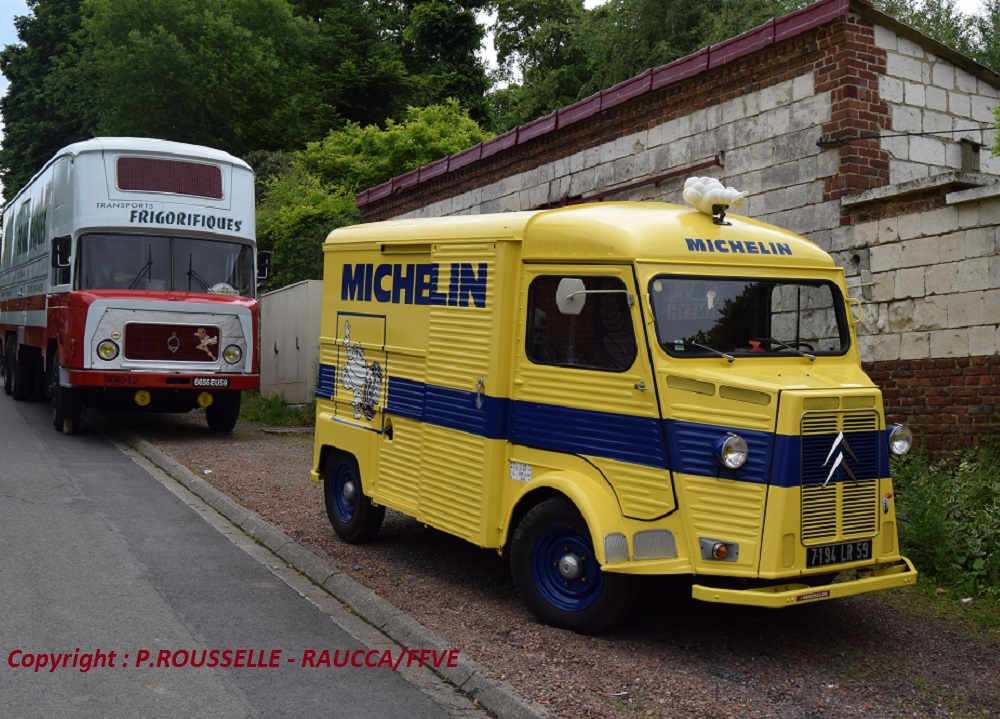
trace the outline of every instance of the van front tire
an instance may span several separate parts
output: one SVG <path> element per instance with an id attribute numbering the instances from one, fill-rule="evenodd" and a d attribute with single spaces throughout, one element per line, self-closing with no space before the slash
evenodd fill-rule
<path id="1" fill-rule="evenodd" d="M 351 455 L 343 453 L 336 453 L 329 456 L 324 467 L 324 496 L 326 509 L 329 520 L 336 534 L 344 541 L 351 544 L 359 544 L 367 542 L 376 536 L 384 520 L 385 506 L 375 506 L 362 490 L 361 478 L 356 459 Z"/>
<path id="2" fill-rule="evenodd" d="M 586 522 L 569 499 L 559 497 L 546 500 L 530 510 L 517 526 L 511 542 L 510 560 L 512 577 L 517 591 L 530 610 L 544 623 L 585 634 L 595 634 L 618 622 L 631 606 L 634 595 L 634 584 L 627 575 L 604 572 L 597 561 Z"/>

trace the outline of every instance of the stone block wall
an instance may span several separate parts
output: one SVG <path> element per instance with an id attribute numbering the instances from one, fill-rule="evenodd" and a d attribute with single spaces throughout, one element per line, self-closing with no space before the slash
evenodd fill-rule
<path id="1" fill-rule="evenodd" d="M 996 139 L 996 130 L 983 130 L 995 125 L 993 110 L 1000 101 L 1000 88 L 941 57 L 926 46 L 907 38 L 890 28 L 875 26 L 875 45 L 886 53 L 886 70 L 879 80 L 879 94 L 888 106 L 892 120 L 890 136 L 881 140 L 880 145 L 889 154 L 892 183 L 899 184 L 949 171 L 977 169 L 962 167 L 962 138 L 981 146 L 979 171 L 1000 175 L 1000 158 L 994 157 L 990 151 Z"/>

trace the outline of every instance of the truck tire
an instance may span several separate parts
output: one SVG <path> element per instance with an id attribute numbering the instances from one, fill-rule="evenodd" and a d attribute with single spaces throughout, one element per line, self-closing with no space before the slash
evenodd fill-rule
<path id="1" fill-rule="evenodd" d="M 235 426 L 239 417 L 241 405 L 241 391 L 229 391 L 214 394 L 212 403 L 205 409 L 207 422 L 210 430 L 218 432 L 231 432 Z"/>
<path id="2" fill-rule="evenodd" d="M 54 360 L 51 364 L 49 391 L 53 414 L 53 425 L 56 430 L 66 435 L 74 435 L 79 427 L 81 412 L 80 389 L 61 386 L 59 382 L 59 363 Z"/>
<path id="3" fill-rule="evenodd" d="M 565 497 L 547 499 L 530 510 L 516 527 L 511 543 L 510 560 L 512 577 L 517 591 L 530 610 L 544 623 L 585 634 L 595 634 L 618 622 L 632 605 L 635 584 L 628 575 L 604 572 L 597 561 L 586 523 L 574 505 Z"/>
<path id="4" fill-rule="evenodd" d="M 12 338 L 7 338 L 4 344 L 3 359 L 3 363 L 4 391 L 7 395 L 11 395 L 13 390 L 12 379 L 12 359 L 13 353 L 12 349 L 13 345 Z"/>
<path id="5" fill-rule="evenodd" d="M 11 380 L 11 394 L 16 401 L 26 401 L 31 397 L 35 382 L 34 371 L 34 364 L 31 360 L 30 353 L 22 349 L 17 352 L 16 343 L 12 342 L 8 346 L 12 349 L 10 366 Z"/>
<path id="6" fill-rule="evenodd" d="M 375 506 L 362 490 L 361 478 L 356 459 L 351 455 L 339 452 L 329 455 L 324 466 L 324 498 L 328 518 L 336 534 L 344 541 L 351 544 L 362 544 L 374 538 L 378 532 L 384 520 L 385 506 Z"/>

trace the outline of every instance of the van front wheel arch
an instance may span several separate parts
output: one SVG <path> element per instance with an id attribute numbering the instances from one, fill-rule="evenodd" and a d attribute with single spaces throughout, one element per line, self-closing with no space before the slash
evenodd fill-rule
<path id="1" fill-rule="evenodd" d="M 326 509 L 329 520 L 336 534 L 344 541 L 353 544 L 360 544 L 371 540 L 378 532 L 384 519 L 385 506 L 375 506 L 363 492 L 361 476 L 356 459 L 352 455 L 341 452 L 332 452 L 327 455 L 324 465 L 324 496 Z"/>
<path id="2" fill-rule="evenodd" d="M 621 619 L 631 606 L 634 595 L 634 585 L 630 576 L 604 572 L 598 563 L 586 523 L 574 505 L 564 497 L 553 497 L 542 502 L 527 512 L 516 528 L 511 543 L 510 560 L 512 577 L 518 592 L 529 609 L 544 623 L 586 634 L 598 633 Z"/>

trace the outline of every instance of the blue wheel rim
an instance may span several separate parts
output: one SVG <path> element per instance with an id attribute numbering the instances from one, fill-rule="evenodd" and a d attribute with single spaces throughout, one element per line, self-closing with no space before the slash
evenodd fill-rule
<path id="1" fill-rule="evenodd" d="M 550 528 L 541 535 L 532 550 L 532 573 L 535 585 L 544 600 L 560 610 L 572 612 L 585 610 L 594 604 L 600 596 L 605 576 L 597 562 L 588 536 L 576 529 L 568 526 Z M 569 555 L 578 560 L 579 576 L 568 579 L 560 570 L 560 562 Z"/>
<path id="2" fill-rule="evenodd" d="M 349 523 L 354 517 L 357 510 L 357 499 L 350 500 L 345 496 L 344 489 L 348 482 L 353 482 L 357 492 L 358 484 L 354 473 L 350 467 L 342 463 L 335 468 L 331 490 L 334 509 L 339 520 L 344 523 Z"/>

